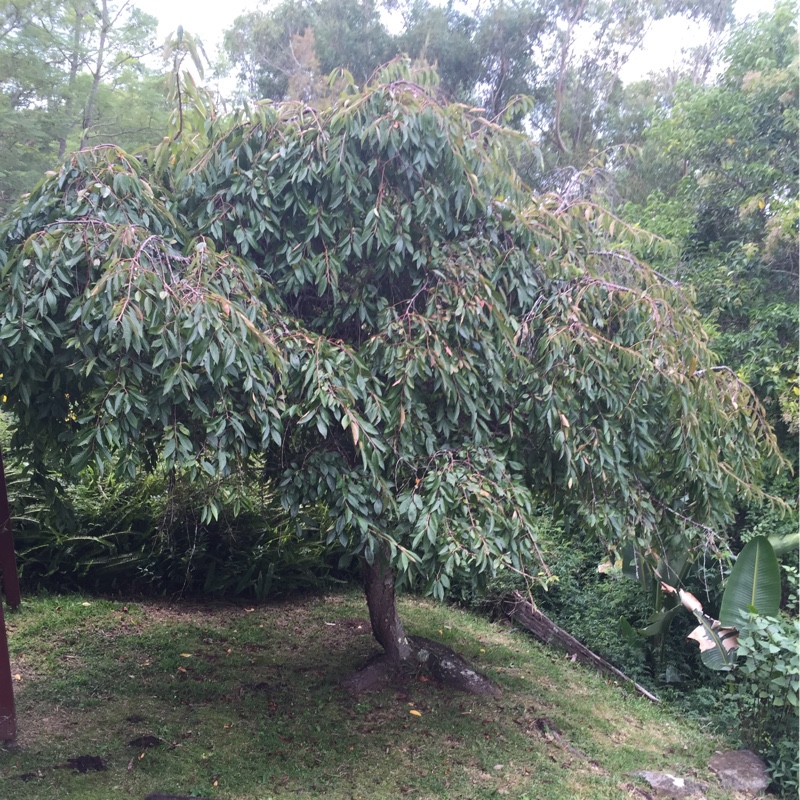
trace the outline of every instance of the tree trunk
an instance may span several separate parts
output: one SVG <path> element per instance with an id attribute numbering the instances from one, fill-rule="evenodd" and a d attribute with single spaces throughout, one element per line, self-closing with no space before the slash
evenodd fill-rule
<path id="1" fill-rule="evenodd" d="M 362 573 L 370 616 L 373 635 L 380 645 L 384 648 L 388 661 L 397 665 L 411 658 L 412 650 L 396 608 L 395 580 L 394 571 L 388 566 L 386 554 L 381 552 L 376 557 L 372 564 L 362 561 Z"/>
<path id="2" fill-rule="evenodd" d="M 64 108 L 63 135 L 58 137 L 59 147 L 58 161 L 63 159 L 66 153 L 68 132 L 73 123 L 72 117 L 73 113 L 76 82 L 81 60 L 81 42 L 83 33 L 82 24 L 85 14 L 83 10 L 76 10 L 76 18 L 74 23 L 72 49 L 69 60 L 70 68 L 68 78 L 66 99 Z"/>
<path id="3" fill-rule="evenodd" d="M 102 75 L 105 53 L 107 36 L 111 25 L 109 18 L 107 0 L 102 0 L 101 9 L 101 20 L 99 41 L 92 83 L 86 107 L 84 112 L 83 129 L 80 145 L 80 149 L 85 148 L 88 142 L 89 131 L 94 121 L 94 112 L 97 95 Z"/>
<path id="4" fill-rule="evenodd" d="M 380 688 L 404 673 L 408 674 L 424 668 L 435 679 L 446 686 L 473 694 L 499 696 L 501 690 L 488 677 L 476 671 L 461 656 L 442 644 L 417 636 L 407 637 L 397 612 L 394 573 L 388 562 L 388 553 L 381 551 L 372 564 L 362 561 L 362 572 L 373 634 L 386 653 L 369 661 L 367 665 L 343 682 L 354 695 Z"/>

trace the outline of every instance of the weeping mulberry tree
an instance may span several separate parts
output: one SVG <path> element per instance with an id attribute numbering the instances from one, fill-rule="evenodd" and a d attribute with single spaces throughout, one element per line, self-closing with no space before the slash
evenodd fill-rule
<path id="1" fill-rule="evenodd" d="M 684 537 L 687 547 L 704 543 L 730 519 L 736 495 L 753 490 L 776 450 L 751 391 L 715 362 L 686 294 L 631 257 L 625 246 L 638 234 L 589 201 L 531 195 L 509 165 L 519 138 L 475 109 L 439 101 L 434 85 L 418 85 L 394 65 L 362 93 L 352 88 L 323 112 L 298 104 L 267 104 L 206 123 L 204 129 L 135 159 L 112 145 L 78 152 L 16 205 L 0 230 L 0 388 L 16 418 L 16 438 L 30 444 L 33 460 L 45 468 L 78 471 L 91 461 L 131 478 L 144 469 L 176 470 L 215 486 L 238 471 L 252 470 L 277 487 L 290 513 L 323 504 L 331 524 L 325 534 L 361 560 L 373 632 L 390 667 L 429 654 L 422 641 L 406 635 L 395 608 L 395 587 L 414 583 L 440 599 L 459 572 L 479 581 L 504 568 L 534 574 L 541 569 L 534 531 L 535 510 L 544 501 L 569 523 L 573 536 L 656 549 L 665 538 Z"/>

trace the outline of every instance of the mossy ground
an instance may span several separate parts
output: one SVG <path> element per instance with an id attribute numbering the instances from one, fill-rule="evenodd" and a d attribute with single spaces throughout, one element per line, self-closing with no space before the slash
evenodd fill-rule
<path id="1" fill-rule="evenodd" d="M 83 596 L 35 597 L 7 616 L 19 721 L 17 745 L 0 753 L 0 796 L 22 800 L 139 800 L 152 791 L 192 794 L 231 800 L 267 800 L 271 798 L 464 798 L 612 798 L 645 796 L 632 770 L 663 770 L 708 781 L 708 800 L 730 797 L 716 786 L 704 765 L 721 743 L 710 734 L 543 647 L 504 623 L 492 624 L 462 610 L 408 598 L 400 604 L 409 632 L 435 638 L 459 651 L 504 687 L 501 699 L 477 698 L 445 690 L 419 676 L 386 691 L 351 699 L 338 685 L 374 651 L 362 595 L 352 592 L 257 606 L 106 600 Z M 81 773 L 65 765 L 80 755 L 101 756 L 108 770 Z M 161 741 L 153 747 L 128 744 L 145 735 Z"/>

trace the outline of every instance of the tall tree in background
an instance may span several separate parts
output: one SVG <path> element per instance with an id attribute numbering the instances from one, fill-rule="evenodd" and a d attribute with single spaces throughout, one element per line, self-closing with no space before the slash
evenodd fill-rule
<path id="1" fill-rule="evenodd" d="M 68 0 L 59 3 L 50 0 L 0 1 L 0 185 L 0 210 L 19 192 L 31 187 L 43 170 L 54 167 L 69 149 L 114 140 L 128 147 L 153 140 L 164 132 L 167 110 L 160 78 L 143 66 L 141 57 L 154 51 L 155 20 L 129 3 L 106 0 Z"/>
<path id="2" fill-rule="evenodd" d="M 622 0 L 609 4 L 595 0 L 495 0 L 486 4 L 439 5 L 426 0 L 387 3 L 326 0 L 287 0 L 271 10 L 251 12 L 238 18 L 226 35 L 225 47 L 248 92 L 256 97 L 293 98 L 290 80 L 298 71 L 319 71 L 323 76 L 337 67 L 348 68 L 359 85 L 383 62 L 401 53 L 437 66 L 442 90 L 447 97 L 482 106 L 496 118 L 519 93 L 535 99 L 534 113 L 517 117 L 516 124 L 532 127 L 545 156 L 546 172 L 567 164 L 581 169 L 597 148 L 622 143 L 614 128 L 615 110 L 624 97 L 620 72 L 654 21 L 676 15 L 705 24 L 712 31 L 722 30 L 732 21 L 732 0 L 665 0 L 657 3 Z M 381 13 L 389 6 L 400 29 L 391 34 L 382 22 Z M 308 53 L 309 34 L 313 34 L 313 62 Z"/>
<path id="3" fill-rule="evenodd" d="M 704 25 L 712 32 L 723 30 L 733 21 L 732 0 L 665 0 L 661 2 L 641 2 L 637 0 L 618 0 L 608 3 L 591 0 L 554 0 L 550 14 L 553 24 L 552 36 L 545 41 L 537 56 L 544 69 L 533 94 L 537 102 L 533 122 L 538 131 L 545 158 L 546 170 L 567 165 L 581 169 L 598 149 L 631 142 L 621 137 L 614 127 L 617 110 L 624 102 L 624 87 L 620 74 L 632 55 L 641 47 L 644 37 L 654 22 L 673 16 Z"/>
<path id="4" fill-rule="evenodd" d="M 774 12 L 739 28 L 733 35 L 725 53 L 727 67 L 713 86 L 697 86 L 687 81 L 678 87 L 673 107 L 662 113 L 646 136 L 641 160 L 636 167 L 653 190 L 648 199 L 628 205 L 628 217 L 675 242 L 681 254 L 678 264 L 663 264 L 675 277 L 695 287 L 698 303 L 714 333 L 713 346 L 754 385 L 771 411 L 773 422 L 784 429 L 783 442 L 793 451 L 798 424 L 797 405 L 798 183 L 798 58 L 795 4 L 781 3 Z"/>
<path id="5" fill-rule="evenodd" d="M 286 0 L 268 11 L 251 11 L 237 18 L 231 29 L 226 32 L 224 46 L 247 92 L 256 98 L 317 100 L 308 95 L 309 88 L 337 68 L 347 69 L 359 84 L 364 84 L 379 66 L 394 56 L 389 34 L 381 22 L 379 4 L 374 0 Z"/>

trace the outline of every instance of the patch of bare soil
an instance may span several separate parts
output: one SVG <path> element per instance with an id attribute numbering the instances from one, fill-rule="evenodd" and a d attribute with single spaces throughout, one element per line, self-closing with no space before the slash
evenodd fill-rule
<path id="1" fill-rule="evenodd" d="M 163 740 L 152 735 L 145 735 L 136 738 L 128 742 L 128 746 L 134 747 L 138 749 L 146 749 L 163 744 Z"/>
<path id="2" fill-rule="evenodd" d="M 371 633 L 371 625 L 368 619 L 353 617 L 347 617 L 339 619 L 332 623 L 327 623 L 335 626 L 354 634 L 361 635 L 367 635 Z"/>
<path id="3" fill-rule="evenodd" d="M 238 605 L 228 604 L 195 603 L 188 601 L 182 601 L 178 603 L 170 603 L 163 601 L 153 601 L 145 600 L 138 604 L 140 614 L 147 623 L 161 622 L 168 623 L 177 623 L 189 622 L 196 624 L 211 622 L 216 619 L 222 617 L 227 621 L 248 615 L 254 612 Z"/>
<path id="4" fill-rule="evenodd" d="M 67 759 L 66 763 L 58 765 L 53 768 L 73 769 L 78 772 L 83 774 L 93 771 L 107 771 L 107 766 L 104 760 L 100 756 L 85 755 L 81 755 L 76 757 Z"/>
<path id="5" fill-rule="evenodd" d="M 49 713 L 42 713 L 42 706 L 37 706 L 36 713 L 27 712 L 27 704 L 18 702 L 17 709 L 18 719 L 24 719 L 26 724 L 18 726 L 18 732 L 14 746 L 19 749 L 26 750 L 32 747 L 37 741 L 44 740 L 52 741 L 70 739 L 74 734 L 77 723 L 77 713 L 70 713 L 60 708 L 52 708 Z M 22 695 L 18 694 L 18 701 Z"/>
<path id="6" fill-rule="evenodd" d="M 544 743 L 548 746 L 550 757 L 554 762 L 563 761 L 562 768 L 572 767 L 589 773 L 606 775 L 609 773 L 597 763 L 570 743 L 563 733 L 549 717 L 543 716 L 530 716 L 524 715 L 514 720 L 528 736 Z"/>

